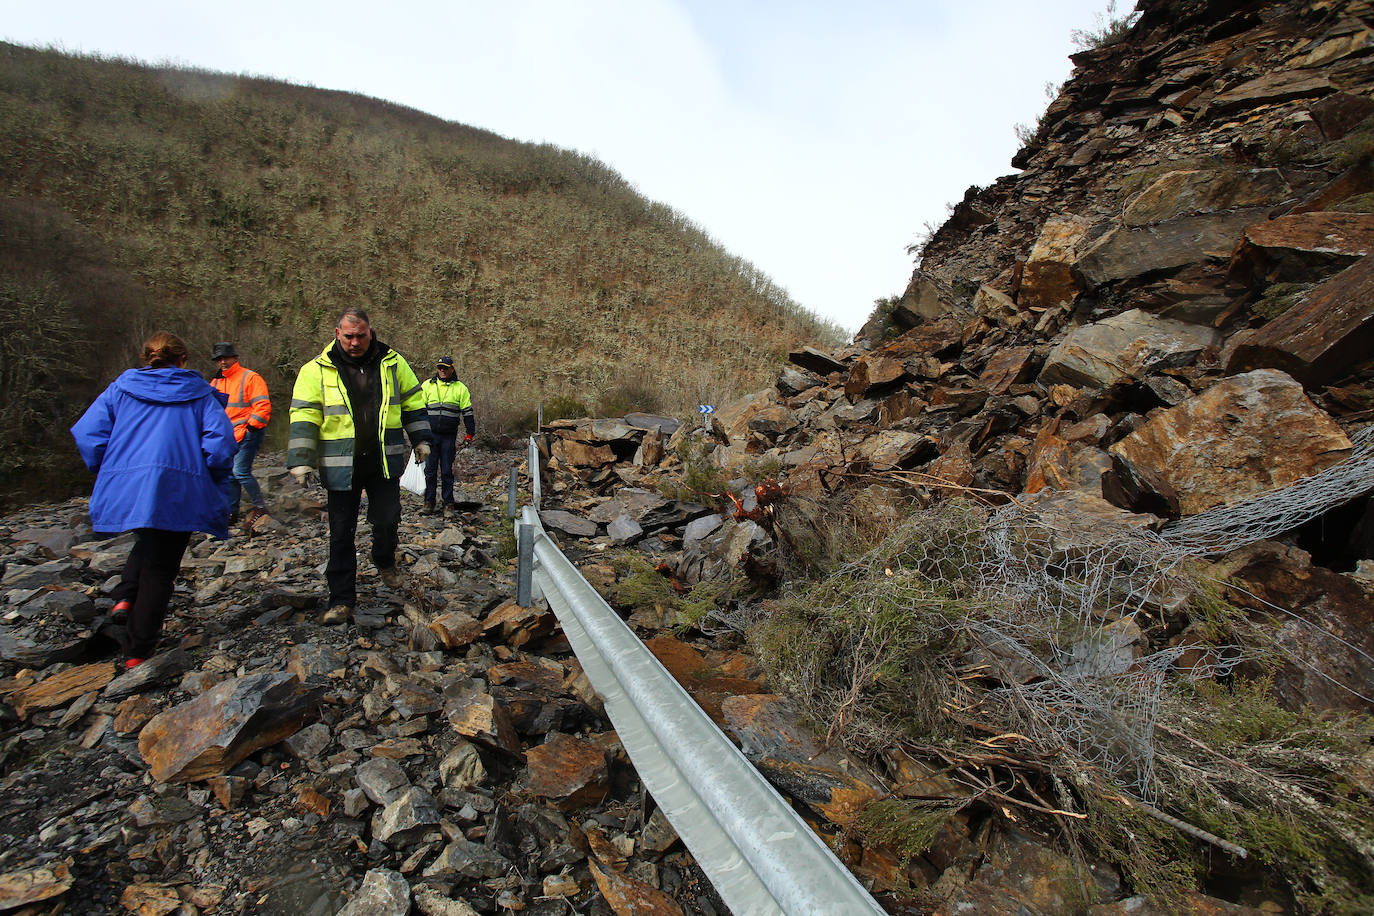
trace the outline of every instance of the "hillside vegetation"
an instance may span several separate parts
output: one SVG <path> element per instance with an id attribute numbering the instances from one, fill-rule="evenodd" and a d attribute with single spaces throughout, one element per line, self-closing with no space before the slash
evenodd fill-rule
<path id="1" fill-rule="evenodd" d="M 0 491 L 46 467 L 87 398 L 133 360 L 147 332 L 165 327 L 186 337 L 205 372 L 212 341 L 230 338 L 284 399 L 297 368 L 327 342 L 337 311 L 352 304 L 370 309 L 378 334 L 424 370 L 439 354 L 452 353 L 472 390 L 483 432 L 507 430 L 541 399 L 573 398 L 590 408 L 677 411 L 769 384 L 789 346 L 838 340 L 840 330 L 798 307 L 781 288 L 668 206 L 644 199 L 618 174 L 594 158 L 548 145 L 523 143 L 358 95 L 193 70 L 169 69 L 0 44 L 0 316 L 5 332 L 0 361 Z"/>

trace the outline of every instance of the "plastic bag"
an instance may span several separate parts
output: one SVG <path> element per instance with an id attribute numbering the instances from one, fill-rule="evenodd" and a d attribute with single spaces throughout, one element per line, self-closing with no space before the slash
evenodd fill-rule
<path id="1" fill-rule="evenodd" d="M 400 479 L 400 485 L 405 489 L 419 496 L 423 496 L 425 489 L 425 479 L 423 465 L 416 463 L 413 453 L 407 458 L 407 465 Z"/>

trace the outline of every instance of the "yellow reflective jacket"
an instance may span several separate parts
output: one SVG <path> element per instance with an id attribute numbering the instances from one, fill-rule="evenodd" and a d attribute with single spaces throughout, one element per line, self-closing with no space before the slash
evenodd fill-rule
<path id="1" fill-rule="evenodd" d="M 461 381 L 440 379 L 437 374 L 423 382 L 422 388 L 427 408 L 431 430 L 436 434 L 457 432 L 461 421 L 465 424 L 467 434 L 475 434 L 475 421 L 469 389 Z"/>
<path id="2" fill-rule="evenodd" d="M 324 488 L 331 490 L 352 489 L 355 432 L 352 407 L 346 387 L 330 357 L 332 342 L 319 356 L 302 366 L 293 390 L 287 460 L 288 468 L 302 465 L 317 468 Z M 414 444 L 432 442 L 421 386 L 411 368 L 395 350 L 387 348 L 378 363 L 382 389 L 378 437 L 385 459 L 382 463 L 385 477 L 397 477 L 404 471 L 408 449 L 405 436 Z"/>

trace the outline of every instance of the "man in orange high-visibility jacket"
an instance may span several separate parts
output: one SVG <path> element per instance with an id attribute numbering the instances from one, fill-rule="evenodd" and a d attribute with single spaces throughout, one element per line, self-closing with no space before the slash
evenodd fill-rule
<path id="1" fill-rule="evenodd" d="M 271 407 L 267 386 L 261 375 L 241 366 L 233 342 L 218 342 L 213 347 L 211 356 L 219 366 L 220 374 L 211 380 L 211 385 L 228 396 L 227 412 L 239 444 L 233 466 L 233 477 L 237 485 L 232 504 L 233 515 L 237 518 L 238 506 L 242 491 L 246 491 L 252 505 L 246 519 L 250 525 L 266 513 L 262 491 L 252 472 L 252 465 L 264 439 L 264 430 L 271 417 Z"/>

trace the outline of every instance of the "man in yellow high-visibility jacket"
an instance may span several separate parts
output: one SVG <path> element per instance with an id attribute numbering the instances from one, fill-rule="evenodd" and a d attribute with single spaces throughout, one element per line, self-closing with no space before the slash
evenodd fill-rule
<path id="1" fill-rule="evenodd" d="M 406 463 L 408 436 L 418 464 L 427 460 L 432 439 L 419 381 L 403 357 L 376 338 L 365 310 L 349 307 L 338 319 L 335 342 L 301 368 L 293 391 L 287 465 L 293 476 L 303 484 L 315 467 L 326 490 L 330 537 L 329 558 L 326 570 L 330 601 L 323 622 L 336 624 L 350 619 L 356 604 L 356 530 L 362 492 L 369 496 L 368 518 L 373 534 L 372 559 L 384 584 L 399 589 L 402 580 L 395 563 L 400 513 L 399 480 Z"/>
<path id="2" fill-rule="evenodd" d="M 455 377 L 453 357 L 443 356 L 438 359 L 435 375 L 424 381 L 422 388 L 434 441 L 434 447 L 424 468 L 425 484 L 424 503 L 426 515 L 439 510 L 451 515 L 455 503 L 453 466 L 456 458 L 458 429 L 461 422 L 465 429 L 464 446 L 471 444 L 475 433 L 475 421 L 469 389 Z M 435 500 L 440 480 L 442 484 L 440 509 L 436 510 Z"/>

